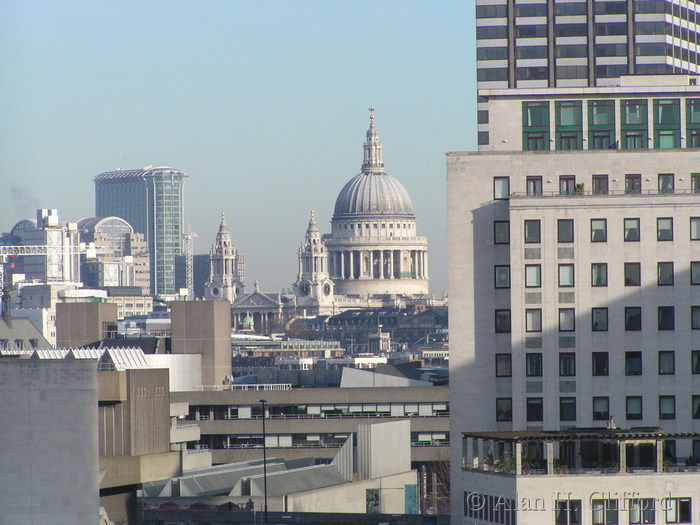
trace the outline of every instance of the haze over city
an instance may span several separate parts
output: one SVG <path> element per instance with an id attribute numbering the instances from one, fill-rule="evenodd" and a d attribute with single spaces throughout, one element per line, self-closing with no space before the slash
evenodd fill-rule
<path id="1" fill-rule="evenodd" d="M 214 239 L 221 211 L 226 213 L 236 247 L 245 255 L 249 282 L 258 279 L 264 289 L 289 288 L 295 277 L 297 247 L 303 238 L 310 210 L 315 210 L 321 230 L 327 232 L 337 192 L 360 170 L 369 106 L 374 104 L 387 172 L 403 183 L 413 199 L 419 233 L 430 240 L 430 290 L 438 294 L 447 288 L 444 152 L 475 148 L 473 5 L 468 2 L 199 2 L 4 2 L 0 2 L 0 147 L 0 190 L 8 203 L 0 208 L 0 229 L 7 232 L 20 219 L 34 217 L 36 208 L 57 208 L 63 221 L 95 215 L 93 177 L 103 171 L 165 165 L 186 171 L 190 176 L 185 186 L 185 221 L 197 235 L 195 253 L 206 253 Z"/>

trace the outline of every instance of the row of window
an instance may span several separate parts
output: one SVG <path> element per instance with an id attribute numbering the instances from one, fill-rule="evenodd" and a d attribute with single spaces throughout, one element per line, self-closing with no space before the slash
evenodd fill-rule
<path id="1" fill-rule="evenodd" d="M 658 500 L 654 498 L 641 498 L 637 497 L 622 501 L 623 508 L 619 508 L 619 499 L 591 499 L 588 503 L 592 512 L 592 525 L 615 525 L 620 523 L 619 513 L 626 510 L 628 515 L 628 522 L 633 525 L 642 524 L 657 524 L 657 513 L 664 516 L 666 524 L 692 523 L 692 498 L 686 497 L 671 497 Z M 582 509 L 583 501 L 579 499 L 555 500 L 555 525 L 582 525 Z"/>
<path id="2" fill-rule="evenodd" d="M 676 360 L 675 351 L 670 350 L 658 351 L 657 357 L 658 375 L 676 375 Z M 525 353 L 525 377 L 540 377 L 544 376 L 543 359 L 543 354 L 539 352 Z M 559 377 L 576 377 L 576 354 L 572 352 L 560 352 L 558 359 Z M 592 352 L 591 357 L 591 376 L 609 376 L 609 352 Z M 624 356 L 624 369 L 626 375 L 642 375 L 642 351 L 627 351 Z M 506 353 L 497 353 L 495 357 L 495 367 L 496 377 L 512 377 L 512 354 Z M 691 355 L 690 371 L 694 375 L 700 374 L 700 350 L 692 350 Z"/>
<path id="3" fill-rule="evenodd" d="M 544 418 L 544 397 L 527 397 L 526 402 L 526 420 L 531 423 L 542 422 Z M 658 400 L 658 419 L 663 420 L 676 420 L 676 395 L 659 395 Z M 577 420 L 577 397 L 559 397 L 559 421 L 566 422 L 573 422 Z M 606 396 L 594 396 L 592 400 L 592 419 L 596 421 L 606 421 L 610 419 L 610 399 Z M 625 419 L 635 421 L 643 419 L 643 396 L 625 396 Z M 512 422 L 512 398 L 496 398 L 496 421 L 501 422 Z M 700 419 L 700 396 L 692 395 L 691 415 L 693 419 Z"/>
<path id="4" fill-rule="evenodd" d="M 688 7 L 662 0 L 636 0 L 634 4 L 634 14 L 668 14 L 692 22 L 700 23 L 700 13 Z M 565 16 L 588 15 L 587 2 L 555 2 L 554 7 L 554 16 Z M 514 13 L 516 17 L 543 17 L 548 16 L 548 3 L 538 3 L 536 4 L 516 4 Z M 476 7 L 476 19 L 491 18 L 508 18 L 508 7 L 505 3 L 498 5 L 480 5 Z M 627 1 L 610 1 L 593 3 L 593 14 L 627 14 Z"/>
<path id="5" fill-rule="evenodd" d="M 641 222 L 639 218 L 623 218 L 623 224 L 622 237 L 624 242 L 641 242 Z M 525 219 L 523 227 L 525 244 L 538 244 L 542 242 L 541 219 Z M 674 241 L 674 219 L 670 217 L 657 217 L 656 222 L 656 241 Z M 574 219 L 557 219 L 557 243 L 574 243 Z M 608 242 L 608 230 L 607 219 L 591 219 L 590 226 L 590 242 Z M 494 244 L 510 244 L 510 221 L 494 221 Z M 700 240 L 700 217 L 689 217 L 689 239 L 693 241 Z"/>
<path id="6" fill-rule="evenodd" d="M 584 183 L 576 183 L 576 175 L 559 175 L 558 195 L 576 195 L 584 193 Z M 495 200 L 506 200 L 510 198 L 510 177 L 499 176 L 493 178 L 493 195 Z M 658 174 L 656 192 L 660 194 L 676 194 L 675 177 L 673 173 Z M 642 194 L 642 174 L 625 174 L 624 186 L 624 193 L 629 195 Z M 593 195 L 606 195 L 610 193 L 609 186 L 609 178 L 607 174 L 592 174 L 592 188 L 590 192 Z M 540 196 L 544 194 L 543 187 L 543 177 L 539 175 L 526 176 L 526 194 L 530 196 Z M 692 173 L 690 193 L 700 193 L 700 173 Z M 646 193 L 653 193 L 648 188 Z M 556 193 L 547 191 L 547 194 Z M 549 179 L 548 183 L 553 182 Z"/>
<path id="7" fill-rule="evenodd" d="M 657 286 L 673 286 L 675 282 L 674 262 L 657 262 Z M 591 263 L 591 287 L 608 287 L 608 263 Z M 575 287 L 575 265 L 571 263 L 559 263 L 558 268 L 558 287 Z M 641 263 L 637 262 L 624 263 L 624 286 L 641 286 Z M 510 271 L 510 265 L 494 265 L 494 288 L 499 289 L 509 289 L 511 284 Z M 540 288 L 542 281 L 541 264 L 530 264 L 525 266 L 525 288 Z M 691 285 L 700 285 L 700 261 L 691 261 L 690 266 L 689 280 Z"/>
<path id="8" fill-rule="evenodd" d="M 670 331 L 675 330 L 675 306 L 657 306 L 657 330 L 662 331 Z M 624 307 L 624 331 L 642 331 L 642 308 L 638 306 Z M 558 332 L 576 332 L 576 308 L 558 308 Z M 525 324 L 526 332 L 531 333 L 542 332 L 543 320 L 542 309 L 536 308 L 527 308 L 525 312 Z M 608 307 L 591 308 L 592 330 L 597 332 L 608 331 Z M 511 333 L 511 309 L 495 309 L 495 333 Z M 700 330 L 700 306 L 692 305 L 690 313 L 690 329 L 695 330 Z"/>

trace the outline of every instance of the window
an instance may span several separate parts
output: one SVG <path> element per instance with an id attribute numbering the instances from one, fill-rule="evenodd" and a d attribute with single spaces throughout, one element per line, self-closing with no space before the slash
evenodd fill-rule
<path id="1" fill-rule="evenodd" d="M 625 307 L 625 331 L 641 331 L 642 327 L 641 307 Z"/>
<path id="2" fill-rule="evenodd" d="M 674 306 L 658 306 L 658 330 L 662 331 L 675 330 L 675 323 Z"/>
<path id="3" fill-rule="evenodd" d="M 540 243 L 540 220 L 534 219 L 536 220 L 525 220 L 524 223 L 525 239 L 525 243 Z"/>
<path id="4" fill-rule="evenodd" d="M 657 241 L 673 241 L 673 218 L 657 218 Z"/>
<path id="5" fill-rule="evenodd" d="M 495 288 L 510 288 L 510 266 L 506 265 L 498 265 L 494 267 L 494 276 Z"/>
<path id="6" fill-rule="evenodd" d="M 691 353 L 691 373 L 694 374 L 700 374 L 700 350 L 692 350 Z"/>
<path id="7" fill-rule="evenodd" d="M 511 311 L 504 309 L 502 310 L 495 310 L 495 333 L 511 333 Z"/>
<path id="8" fill-rule="evenodd" d="M 593 185 L 592 192 L 595 195 L 601 195 L 608 194 L 609 189 L 608 184 L 608 175 L 593 175 L 592 180 Z M 610 141 L 608 132 L 605 132 L 604 139 L 606 140 L 599 140 L 599 143 L 595 149 L 606 149 L 610 148 Z M 594 140 L 598 138 L 598 134 L 594 132 Z"/>
<path id="9" fill-rule="evenodd" d="M 496 377 L 511 377 L 512 373 L 511 362 L 511 354 L 495 354 L 496 373 Z"/>
<path id="10" fill-rule="evenodd" d="M 560 195 L 573 195 L 575 192 L 575 187 L 576 185 L 575 180 L 575 176 L 571 175 L 562 175 L 559 177 Z"/>
<path id="11" fill-rule="evenodd" d="M 618 499 L 593 499 L 591 503 L 592 513 L 592 521 L 593 525 L 608 525 L 612 524 L 614 525 L 618 524 Z"/>
<path id="12" fill-rule="evenodd" d="M 631 525 L 656 524 L 655 511 L 656 502 L 655 498 L 635 498 L 628 500 L 629 516 L 629 522 Z"/>
<path id="13" fill-rule="evenodd" d="M 542 353 L 526 353 L 526 377 L 540 377 L 543 375 L 542 358 Z"/>
<path id="14" fill-rule="evenodd" d="M 641 174 L 625 174 L 625 194 L 641 194 Z"/>
<path id="15" fill-rule="evenodd" d="M 591 219 L 591 242 L 607 242 L 607 219 Z"/>
<path id="16" fill-rule="evenodd" d="M 527 176 L 526 179 L 526 187 L 527 195 L 542 195 L 543 191 L 542 180 L 542 176 Z"/>
<path id="17" fill-rule="evenodd" d="M 537 288 L 541 286 L 541 265 L 537 264 L 538 265 L 525 265 L 525 286 L 528 288 Z"/>
<path id="18" fill-rule="evenodd" d="M 642 396 L 626 396 L 626 420 L 641 420 L 643 415 L 642 410 Z"/>
<path id="19" fill-rule="evenodd" d="M 572 377 L 576 375 L 576 358 L 575 353 L 571 352 L 559 353 L 559 375 L 563 377 Z"/>
<path id="20" fill-rule="evenodd" d="M 558 233 L 558 242 L 563 243 L 569 243 L 574 242 L 574 223 L 573 219 L 560 219 L 557 221 Z"/>
<path id="21" fill-rule="evenodd" d="M 593 397 L 593 421 L 607 421 L 609 418 L 609 397 Z"/>
<path id="22" fill-rule="evenodd" d="M 692 513 L 691 498 L 665 498 L 662 503 L 666 516 L 666 523 L 692 523 Z"/>
<path id="23" fill-rule="evenodd" d="M 543 398 L 539 397 L 535 398 L 527 398 L 526 403 L 526 420 L 529 422 L 539 422 L 543 421 Z"/>
<path id="24" fill-rule="evenodd" d="M 500 422 L 508 422 L 512 421 L 512 398 L 496 398 L 496 420 Z"/>
<path id="25" fill-rule="evenodd" d="M 658 174 L 658 193 L 674 193 L 674 174 Z"/>
<path id="26" fill-rule="evenodd" d="M 526 309 L 526 332 L 542 332 L 542 313 L 541 309 Z"/>
<path id="27" fill-rule="evenodd" d="M 625 374 L 629 376 L 634 375 L 642 375 L 642 353 L 639 351 L 629 351 L 625 353 Z"/>
<path id="28" fill-rule="evenodd" d="M 700 217 L 690 217 L 690 240 L 700 240 Z"/>
<path id="29" fill-rule="evenodd" d="M 599 308 L 592 308 L 592 331 L 608 331 L 608 308 L 601 307 Z"/>
<path id="30" fill-rule="evenodd" d="M 691 306 L 691 330 L 700 330 L 700 306 Z"/>
<path id="31" fill-rule="evenodd" d="M 637 262 L 633 263 L 624 263 L 624 282 L 625 286 L 640 286 L 641 282 L 641 268 L 640 263 Z"/>
<path id="32" fill-rule="evenodd" d="M 640 223 L 638 218 L 631 218 L 627 219 L 624 219 L 624 242 L 638 242 L 640 239 Z"/>
<path id="33" fill-rule="evenodd" d="M 700 193 L 700 173 L 695 173 L 691 174 L 691 192 L 694 193 Z"/>
<path id="34" fill-rule="evenodd" d="M 498 200 L 509 199 L 509 177 L 494 177 L 494 199 Z"/>
<path id="35" fill-rule="evenodd" d="M 509 244 L 510 229 L 509 228 L 509 221 L 494 221 L 494 244 Z"/>
<path id="36" fill-rule="evenodd" d="M 560 421 L 576 421 L 576 397 L 561 397 L 560 400 Z"/>
<path id="37" fill-rule="evenodd" d="M 575 331 L 575 309 L 571 308 L 559 308 L 559 332 L 571 332 Z"/>
<path id="38" fill-rule="evenodd" d="M 603 287 L 607 286 L 608 282 L 607 273 L 607 263 L 591 263 L 591 285 L 594 287 Z"/>
<path id="39" fill-rule="evenodd" d="M 567 499 L 565 500 L 556 500 L 555 505 L 555 521 L 556 525 L 580 525 L 582 522 L 582 500 L 575 500 Z M 571 6 L 575 4 L 567 4 Z"/>
<path id="40" fill-rule="evenodd" d="M 692 418 L 695 419 L 700 419 L 700 395 L 693 395 L 692 398 Z"/>
<path id="41" fill-rule="evenodd" d="M 690 264 L 690 285 L 700 285 L 700 261 L 692 261 Z"/>
<path id="42" fill-rule="evenodd" d="M 658 262 L 657 265 L 657 284 L 660 286 L 670 286 L 674 284 L 674 262 Z"/>
<path id="43" fill-rule="evenodd" d="M 559 287 L 573 287 L 575 283 L 574 270 L 574 264 L 559 264 L 558 268 L 559 272 Z"/>
<path id="44" fill-rule="evenodd" d="M 675 374 L 675 351 L 658 351 L 658 371 L 659 375 L 671 375 Z"/>
<path id="45" fill-rule="evenodd" d="M 676 415 L 675 402 L 675 396 L 669 395 L 663 395 L 659 397 L 659 419 L 666 420 L 671 420 L 675 419 Z"/>

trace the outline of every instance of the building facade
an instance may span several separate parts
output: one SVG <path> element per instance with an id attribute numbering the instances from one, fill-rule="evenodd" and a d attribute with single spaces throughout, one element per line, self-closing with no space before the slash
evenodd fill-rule
<path id="1" fill-rule="evenodd" d="M 184 205 L 183 194 L 184 183 L 188 175 L 184 172 L 167 167 L 148 167 L 143 169 L 131 170 L 119 170 L 101 173 L 94 178 L 95 188 L 96 217 L 116 216 L 124 219 L 133 227 L 134 231 L 145 235 L 150 255 L 150 286 L 152 295 L 176 293 L 174 265 L 175 257 L 182 253 L 182 245 Z"/>
<path id="2" fill-rule="evenodd" d="M 596 87 L 616 84 L 619 77 L 625 75 L 688 74 L 700 73 L 697 24 L 700 9 L 696 3 L 667 0 L 570 1 L 490 0 L 476 0 L 477 82 L 479 90 L 486 89 L 577 87 Z M 479 146 L 493 144 L 488 132 L 490 116 L 483 100 L 479 98 Z"/>

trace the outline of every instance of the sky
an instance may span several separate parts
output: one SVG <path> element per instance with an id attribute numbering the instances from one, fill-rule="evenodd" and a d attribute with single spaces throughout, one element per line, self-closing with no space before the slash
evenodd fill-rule
<path id="1" fill-rule="evenodd" d="M 476 149 L 474 6 L 469 0 L 296 1 L 176 0 L 44 1 L 0 0 L 0 231 L 8 232 L 18 220 L 35 217 L 36 208 L 57 208 L 63 222 L 94 216 L 94 176 L 104 171 L 166 165 L 189 173 L 185 188 L 185 225 L 197 234 L 194 253 L 207 253 L 216 236 L 221 213 L 225 212 L 236 248 L 245 255 L 247 290 L 256 279 L 264 292 L 290 288 L 296 277 L 296 253 L 306 231 L 310 211 L 314 209 L 320 229 L 328 233 L 335 200 L 343 185 L 360 171 L 370 106 L 374 104 L 386 170 L 404 185 L 412 197 L 419 235 L 428 236 L 431 291 L 440 295 L 447 287 L 445 152 Z"/>

